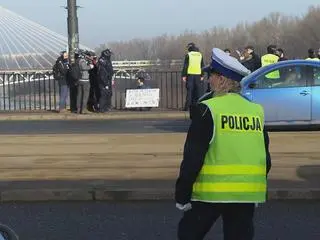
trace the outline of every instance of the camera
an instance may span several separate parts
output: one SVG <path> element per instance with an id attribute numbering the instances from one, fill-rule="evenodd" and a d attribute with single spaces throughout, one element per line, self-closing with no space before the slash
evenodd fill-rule
<path id="1" fill-rule="evenodd" d="M 88 65 L 94 64 L 94 59 L 96 56 L 96 54 L 94 52 L 86 50 L 81 49 L 77 49 L 75 52 L 75 55 L 86 60 Z"/>

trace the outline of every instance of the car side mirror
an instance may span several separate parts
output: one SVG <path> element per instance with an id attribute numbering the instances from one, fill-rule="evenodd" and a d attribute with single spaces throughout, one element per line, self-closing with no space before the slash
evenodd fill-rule
<path id="1" fill-rule="evenodd" d="M 5 225 L 0 223 L 0 240 L 19 240 L 19 238 L 15 231 L 9 227 Z"/>
<path id="2" fill-rule="evenodd" d="M 255 83 L 251 83 L 247 86 L 251 89 L 252 89 L 256 87 L 258 85 Z"/>

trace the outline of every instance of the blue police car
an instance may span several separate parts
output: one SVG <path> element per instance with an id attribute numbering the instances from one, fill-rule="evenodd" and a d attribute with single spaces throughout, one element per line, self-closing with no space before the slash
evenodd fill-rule
<path id="1" fill-rule="evenodd" d="M 320 61 L 298 60 L 290 60 L 274 64 L 261 68 L 245 77 L 242 81 L 242 94 L 247 98 L 254 102 L 261 104 L 264 108 L 265 112 L 265 118 L 266 126 L 291 126 L 316 125 L 320 125 Z"/>

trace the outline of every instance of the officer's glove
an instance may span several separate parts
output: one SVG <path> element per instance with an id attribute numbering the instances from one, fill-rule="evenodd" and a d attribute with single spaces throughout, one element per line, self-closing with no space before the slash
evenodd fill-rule
<path id="1" fill-rule="evenodd" d="M 191 203 L 188 203 L 184 205 L 177 203 L 176 204 L 176 208 L 178 208 L 180 210 L 185 212 L 191 210 L 192 208 L 192 207 Z"/>
<path id="2" fill-rule="evenodd" d="M 108 90 L 109 90 L 109 86 L 105 86 L 105 89 Z"/>

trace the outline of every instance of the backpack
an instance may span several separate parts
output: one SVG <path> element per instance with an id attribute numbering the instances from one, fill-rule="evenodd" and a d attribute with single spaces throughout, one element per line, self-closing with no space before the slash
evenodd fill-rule
<path id="1" fill-rule="evenodd" d="M 79 61 L 74 62 L 76 63 L 71 64 L 70 69 L 70 74 L 74 81 L 78 81 L 81 77 L 81 72 L 79 64 Z"/>
<path id="2" fill-rule="evenodd" d="M 59 63 L 60 65 L 60 63 L 58 60 L 53 66 L 52 70 L 53 72 L 53 76 L 55 80 L 60 80 L 62 76 L 62 75 L 58 66 Z"/>

